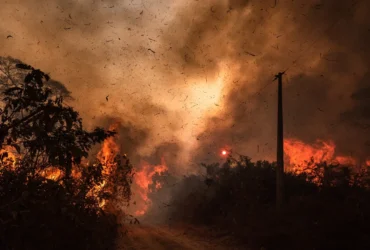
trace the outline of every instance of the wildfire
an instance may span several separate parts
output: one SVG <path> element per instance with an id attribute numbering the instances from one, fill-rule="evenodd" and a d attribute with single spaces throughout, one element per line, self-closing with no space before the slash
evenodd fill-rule
<path id="1" fill-rule="evenodd" d="M 97 155 L 97 159 L 103 164 L 103 169 L 102 171 L 103 175 L 107 176 L 111 174 L 115 163 L 114 164 L 114 159 L 120 152 L 120 148 L 117 144 L 114 138 L 115 137 L 110 137 L 106 139 L 105 139 L 101 148 Z M 106 182 L 104 180 L 101 184 L 94 188 L 93 193 L 99 192 L 101 190 L 106 186 Z M 119 124 L 112 124 L 109 128 L 109 130 L 113 130 L 117 129 L 118 125 Z M 106 205 L 106 201 L 102 200 L 100 203 L 100 207 L 104 207 Z"/>
<path id="2" fill-rule="evenodd" d="M 295 171 L 299 172 L 303 171 L 302 167 L 312 160 L 317 163 L 319 162 L 336 163 L 352 166 L 358 164 L 357 160 L 353 157 L 347 156 L 336 155 L 335 152 L 336 145 L 331 141 L 326 141 L 318 140 L 313 144 L 310 145 L 296 139 L 285 139 L 284 144 L 284 149 L 286 157 L 285 161 L 288 171 Z"/>
<path id="3" fill-rule="evenodd" d="M 134 181 L 132 188 L 133 193 L 135 200 L 135 209 L 134 214 L 137 216 L 144 215 L 149 207 L 150 201 L 148 195 L 152 190 L 148 189 L 153 183 L 153 176 L 156 174 L 161 174 L 169 169 L 162 158 L 162 164 L 155 166 L 148 164 L 150 163 L 143 162 L 140 168 L 135 172 Z M 110 175 L 115 166 L 114 159 L 120 152 L 120 148 L 113 137 L 110 137 L 105 140 L 97 156 L 98 160 L 103 164 L 103 175 Z M 106 186 L 105 181 L 102 184 L 94 188 L 94 192 L 98 192 Z M 157 181 L 154 186 L 155 189 L 160 189 L 163 185 Z M 113 130 L 117 129 L 117 124 L 114 124 L 108 129 Z M 104 200 L 100 204 L 102 208 L 107 204 Z"/>
<path id="4" fill-rule="evenodd" d="M 110 137 L 105 140 L 104 141 L 102 147 L 97 156 L 98 160 L 104 165 L 103 172 L 105 174 L 109 174 L 111 169 L 111 165 L 113 158 L 119 153 L 120 149 L 115 140 L 114 137 Z M 114 124 L 109 127 L 109 130 L 113 130 L 117 129 L 118 125 Z"/>
<path id="5" fill-rule="evenodd" d="M 148 199 L 148 194 L 151 192 L 150 187 L 153 183 L 153 177 L 156 173 L 160 175 L 168 170 L 163 158 L 162 160 L 162 164 L 153 166 L 148 163 L 143 162 L 140 170 L 136 171 L 134 179 L 134 192 L 138 195 L 135 197 L 136 207 L 136 211 L 134 212 L 136 216 L 140 216 L 145 214 L 151 202 L 149 198 Z M 163 185 L 159 182 L 155 182 L 155 189 L 160 189 Z"/>
<path id="6" fill-rule="evenodd" d="M 61 177 L 62 177 L 62 171 L 59 169 L 55 167 L 48 167 L 41 172 L 41 176 L 45 177 L 47 179 L 56 181 L 57 180 Z"/>
<path id="7" fill-rule="evenodd" d="M 15 152 L 14 153 L 14 149 L 8 146 L 6 146 L 2 149 L 0 149 L 0 153 L 1 159 L 0 158 L 1 164 L 2 166 L 11 167 L 11 169 L 14 169 L 16 165 L 17 156 Z"/>
<path id="8" fill-rule="evenodd" d="M 135 174 L 134 178 L 134 182 L 132 186 L 133 193 L 136 194 L 134 205 L 136 204 L 134 213 L 137 216 L 145 214 L 151 201 L 148 196 L 154 189 L 157 190 L 162 187 L 162 183 L 156 181 L 154 184 L 153 177 L 157 174 L 161 175 L 161 174 L 168 170 L 168 169 L 163 159 L 160 165 L 153 166 L 148 163 L 143 162 Z M 103 143 L 100 150 L 97 155 L 97 160 L 102 164 L 103 170 L 103 176 L 108 177 L 113 174 L 117 163 L 115 160 L 116 156 L 119 155 L 121 149 L 116 142 L 114 137 L 108 137 Z M 10 167 L 15 168 L 18 155 L 15 153 L 13 148 L 3 147 L 5 148 L 0 150 L 0 155 L 1 167 Z M 57 181 L 61 179 L 65 173 L 56 166 L 50 166 L 40 170 L 40 175 L 47 179 Z M 98 193 L 107 187 L 107 181 L 104 181 L 90 190 L 87 195 L 96 197 Z M 73 166 L 71 176 L 76 179 L 81 178 L 81 171 L 79 166 Z M 104 209 L 108 203 L 103 198 L 98 205 Z M 108 130 L 117 130 L 118 124 L 113 124 Z M 86 161 L 81 166 L 87 166 L 90 164 Z"/>

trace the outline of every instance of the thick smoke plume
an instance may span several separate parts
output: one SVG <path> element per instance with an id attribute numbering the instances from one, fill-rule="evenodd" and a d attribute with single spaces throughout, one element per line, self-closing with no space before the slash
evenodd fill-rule
<path id="1" fill-rule="evenodd" d="M 299 138 L 307 143 L 313 143 L 318 139 L 334 141 L 337 146 L 336 151 L 340 154 L 352 155 L 364 159 L 369 156 L 369 84 L 368 73 L 370 53 L 367 44 L 370 38 L 368 28 L 370 20 L 365 15 L 370 6 L 366 1 L 264 1 L 200 1 L 187 8 L 183 9 L 173 23 L 166 38 L 174 45 L 178 40 L 174 61 L 178 62 L 178 68 L 191 75 L 197 75 L 205 77 L 227 72 L 229 80 L 224 82 L 224 98 L 219 112 L 207 120 L 206 128 L 200 136 L 201 140 L 198 151 L 199 160 L 210 154 L 210 160 L 214 159 L 214 154 L 226 145 L 241 153 L 254 157 L 274 159 L 276 131 L 276 86 L 272 81 L 276 73 L 286 70 L 287 76 L 284 83 L 285 137 Z"/>
<path id="2" fill-rule="evenodd" d="M 9 1 L 1 0 L 0 25 L 1 56 L 9 55 L 51 73 L 52 78 L 65 85 L 74 99 L 71 103 L 79 110 L 89 126 L 119 121 L 122 125 L 122 145 L 138 161 L 143 158 L 156 164 L 163 155 L 174 170 L 185 173 L 197 171 L 199 162 L 218 160 L 220 148 L 231 148 L 234 152 L 274 160 L 276 124 L 276 83 L 272 81 L 277 72 L 287 70 L 284 83 L 285 135 L 311 143 L 318 139 L 335 141 L 338 153 L 366 159 L 369 153 L 370 97 L 369 73 L 370 57 L 368 45 L 370 41 L 368 10 L 370 5 L 367 1 L 306 0 L 250 1 L 237 0 L 175 1 L 142 1 L 52 0 L 25 0 Z"/>

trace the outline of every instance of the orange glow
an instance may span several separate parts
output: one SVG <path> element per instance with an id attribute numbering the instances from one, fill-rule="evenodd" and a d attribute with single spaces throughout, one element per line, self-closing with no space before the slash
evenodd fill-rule
<path id="1" fill-rule="evenodd" d="M 138 195 L 135 198 L 136 205 L 135 203 L 135 212 L 134 212 L 136 216 L 140 216 L 145 214 L 151 202 L 148 196 L 153 190 L 150 190 L 150 186 L 154 183 L 152 177 L 156 174 L 162 175 L 161 174 L 168 170 L 163 158 L 162 163 L 159 165 L 154 166 L 149 164 L 150 163 L 143 162 L 141 166 L 140 170 L 136 171 L 134 178 L 133 192 Z M 157 190 L 161 188 L 162 184 L 156 181 L 154 188 Z"/>
<path id="2" fill-rule="evenodd" d="M 222 150 L 221 154 L 224 156 L 228 155 L 227 154 L 227 151 L 226 150 Z"/>
<path id="3" fill-rule="evenodd" d="M 102 147 L 97 156 L 98 160 L 104 165 L 103 168 L 103 172 L 104 174 L 108 174 L 111 172 L 112 166 L 110 165 L 114 158 L 119 152 L 120 151 L 120 147 L 116 144 L 115 139 L 114 137 L 110 137 L 105 140 L 104 141 Z M 113 130 L 117 129 L 118 125 L 119 124 L 114 124 L 109 127 L 109 130 Z"/>
<path id="4" fill-rule="evenodd" d="M 366 163 L 366 165 L 370 167 L 370 160 L 367 160 Z"/>
<path id="5" fill-rule="evenodd" d="M 12 147 L 6 146 L 5 145 L 3 149 L 0 149 L 0 155 L 7 153 L 8 155 L 1 160 L 1 167 L 9 167 L 12 169 L 14 169 L 16 165 L 17 157 L 18 157 L 15 151 Z"/>
<path id="6" fill-rule="evenodd" d="M 353 166 L 358 164 L 358 161 L 354 158 L 350 156 L 344 156 L 335 154 L 336 145 L 331 141 L 326 141 L 318 140 L 314 143 L 310 145 L 296 139 L 286 139 L 284 142 L 285 160 L 285 164 L 288 171 L 302 172 L 304 167 L 307 167 L 307 163 L 312 159 L 314 163 L 325 162 L 335 164 L 348 165 Z"/>
<path id="7" fill-rule="evenodd" d="M 97 158 L 103 167 L 102 173 L 104 177 L 108 177 L 113 174 L 113 172 L 116 168 L 115 157 L 119 154 L 120 148 L 116 143 L 114 137 L 109 137 L 104 141 L 100 150 L 97 155 Z M 15 152 L 14 148 L 8 146 L 4 146 L 3 149 L 0 149 L 0 155 L 7 152 L 8 156 L 6 157 L 0 158 L 0 168 L 4 167 L 9 168 L 13 170 L 16 168 L 16 161 L 22 158 Z M 50 180 L 58 181 L 63 178 L 64 174 L 62 170 L 56 166 L 49 166 L 39 170 L 39 175 L 47 179 Z M 87 195 L 97 197 L 97 194 L 104 188 L 109 192 L 106 181 L 104 181 L 97 185 L 90 190 Z M 82 173 L 78 166 L 73 166 L 71 174 L 74 179 L 77 179 L 81 177 Z M 99 200 L 99 206 L 103 207 L 107 204 L 106 200 Z M 115 130 L 118 126 L 118 124 L 114 124 L 110 126 L 109 130 Z M 84 158 L 82 165 L 87 166 L 89 165 L 88 161 Z"/>
<path id="8" fill-rule="evenodd" d="M 318 140 L 314 144 L 310 145 L 296 139 L 285 139 L 284 142 L 284 151 L 289 160 L 286 162 L 287 168 L 291 167 L 303 165 L 312 158 L 314 162 L 329 161 L 334 158 L 335 149 L 335 145 L 332 141 L 326 142 Z"/>
<path id="9" fill-rule="evenodd" d="M 45 177 L 47 179 L 56 181 L 62 177 L 62 171 L 59 169 L 55 167 L 47 167 L 41 172 L 41 176 Z"/>
<path id="10" fill-rule="evenodd" d="M 101 149 L 97 155 L 97 158 L 103 166 L 103 170 L 102 172 L 103 176 L 107 176 L 111 174 L 115 166 L 114 158 L 118 155 L 120 151 L 120 147 L 116 144 L 115 139 L 114 137 L 110 137 L 105 140 L 104 141 Z M 93 195 L 103 189 L 106 185 L 106 181 L 103 181 L 102 183 L 94 188 L 90 194 Z M 118 125 L 119 124 L 112 124 L 109 128 L 109 130 L 113 130 L 117 129 Z M 100 207 L 104 207 L 106 205 L 106 201 L 102 200 L 99 205 Z"/>
<path id="11" fill-rule="evenodd" d="M 349 157 L 345 156 L 337 156 L 334 161 L 335 161 L 342 165 L 355 165 L 357 164 L 357 160 L 352 157 L 348 156 Z"/>

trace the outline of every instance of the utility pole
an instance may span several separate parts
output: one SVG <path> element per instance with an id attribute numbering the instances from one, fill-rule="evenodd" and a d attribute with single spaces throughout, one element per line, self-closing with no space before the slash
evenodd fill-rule
<path id="1" fill-rule="evenodd" d="M 283 141 L 284 143 L 283 132 L 283 114 L 282 91 L 282 77 L 285 72 L 281 72 L 274 76 L 278 81 L 278 97 L 277 132 L 277 157 L 276 180 L 276 205 L 278 210 L 282 208 L 284 197 L 284 160 L 284 148 Z"/>

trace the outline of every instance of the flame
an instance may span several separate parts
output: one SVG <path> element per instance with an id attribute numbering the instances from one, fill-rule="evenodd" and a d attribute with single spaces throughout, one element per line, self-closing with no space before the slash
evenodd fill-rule
<path id="1" fill-rule="evenodd" d="M 60 169 L 50 166 L 52 167 L 48 167 L 43 170 L 42 169 L 41 175 L 47 179 L 56 181 L 62 177 L 62 171 Z"/>
<path id="2" fill-rule="evenodd" d="M 100 150 L 97 155 L 97 158 L 103 166 L 103 170 L 102 172 L 103 176 L 109 176 L 112 172 L 115 166 L 114 158 L 119 154 L 120 148 L 116 143 L 113 137 L 109 137 L 104 141 Z M 11 167 L 12 170 L 15 170 L 17 161 L 22 158 L 15 152 L 14 148 L 8 146 L 4 146 L 0 151 L 0 156 L 5 153 L 7 153 L 7 157 L 0 157 L 0 168 L 5 167 Z M 49 166 L 40 170 L 40 175 L 45 178 L 51 180 L 57 181 L 61 179 L 64 174 L 62 170 L 56 166 Z M 87 195 L 91 195 L 96 197 L 97 193 L 103 189 L 107 185 L 107 181 L 104 181 L 98 185 L 97 185 L 90 190 Z M 75 179 L 79 179 L 82 173 L 77 166 L 73 166 L 71 175 Z M 118 128 L 118 124 L 112 124 L 109 128 L 109 130 L 114 130 Z M 99 206 L 103 207 L 107 204 L 106 200 L 101 200 Z M 89 162 L 86 160 L 81 164 L 84 166 L 88 166 Z"/>
<path id="3" fill-rule="evenodd" d="M 135 198 L 135 204 L 136 206 L 135 215 L 138 216 L 144 215 L 148 209 L 151 202 L 148 196 L 153 190 L 150 190 L 150 187 L 153 183 L 153 177 L 156 173 L 160 175 L 167 171 L 168 169 L 163 158 L 162 159 L 162 163 L 159 165 L 151 165 L 146 162 L 142 162 L 140 170 L 136 171 L 134 178 L 134 191 L 137 195 Z M 157 191 L 159 189 L 163 186 L 160 182 L 156 182 L 154 187 Z"/>
<path id="4" fill-rule="evenodd" d="M 12 147 L 8 146 L 4 146 L 1 150 L 0 148 L 0 155 L 2 155 L 5 153 L 7 153 L 7 157 L 4 157 L 2 160 L 1 158 L 2 167 L 10 167 L 14 170 L 15 169 L 18 155 Z"/>
<path id="5" fill-rule="evenodd" d="M 107 176 L 111 174 L 115 163 L 113 162 L 114 158 L 118 155 L 120 151 L 120 147 L 117 144 L 114 138 L 115 137 L 110 137 L 106 139 L 105 139 L 101 148 L 97 155 L 97 159 L 103 164 L 103 168 L 102 173 L 103 175 Z M 90 194 L 94 195 L 101 190 L 106 186 L 106 182 L 104 180 L 101 184 L 95 187 L 94 188 Z M 118 124 L 112 124 L 109 128 L 109 130 L 114 130 L 118 128 Z M 103 207 L 107 204 L 105 200 L 101 200 L 99 206 Z"/>
<path id="6" fill-rule="evenodd" d="M 119 153 L 120 149 L 120 148 L 115 141 L 114 137 L 110 137 L 105 140 L 104 141 L 102 147 L 97 156 L 98 160 L 104 164 L 106 164 Z M 116 124 L 114 124 L 109 127 L 109 130 L 113 130 L 117 129 L 118 125 Z"/>
<path id="7" fill-rule="evenodd" d="M 335 152 L 336 146 L 333 141 L 328 141 L 318 140 L 314 143 L 310 145 L 303 142 L 297 139 L 285 139 L 284 142 L 285 162 L 288 171 L 302 172 L 304 167 L 306 167 L 308 162 L 312 159 L 314 163 L 324 162 L 336 164 L 348 165 L 353 166 L 358 164 L 358 161 L 354 158 L 350 156 L 336 155 Z"/>
<path id="8" fill-rule="evenodd" d="M 310 145 L 296 139 L 285 139 L 284 142 L 284 151 L 286 155 L 287 155 L 289 159 L 286 166 L 290 167 L 303 165 L 312 158 L 314 162 L 328 161 L 332 159 L 334 155 L 335 151 L 335 145 L 332 141 L 325 142 L 318 139 L 315 144 Z"/>

